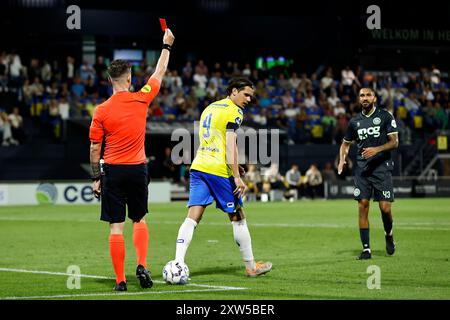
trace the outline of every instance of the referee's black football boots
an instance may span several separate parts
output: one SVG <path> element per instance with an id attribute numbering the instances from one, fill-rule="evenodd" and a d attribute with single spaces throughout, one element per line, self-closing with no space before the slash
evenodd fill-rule
<path id="1" fill-rule="evenodd" d="M 143 266 L 142 265 L 138 265 L 136 271 L 136 276 L 140 283 L 140 286 L 145 289 L 146 288 L 151 288 L 153 285 L 153 281 L 152 281 L 150 272 Z"/>
<path id="2" fill-rule="evenodd" d="M 117 284 L 113 287 L 113 291 L 127 291 L 127 283 L 124 281 L 123 281 L 118 284 Z"/>
<path id="3" fill-rule="evenodd" d="M 388 255 L 393 255 L 395 251 L 396 247 L 395 242 L 393 238 L 393 237 L 392 233 L 391 235 L 385 235 L 386 245 L 386 251 Z"/>

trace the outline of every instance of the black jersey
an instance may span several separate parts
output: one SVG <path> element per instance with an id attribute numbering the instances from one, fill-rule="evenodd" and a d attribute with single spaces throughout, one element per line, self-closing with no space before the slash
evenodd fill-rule
<path id="1" fill-rule="evenodd" d="M 383 163 L 392 166 L 391 155 L 391 151 L 383 151 L 368 159 L 364 159 L 362 156 L 363 148 L 381 146 L 389 141 L 388 135 L 397 133 L 397 127 L 394 117 L 387 111 L 377 107 L 370 115 L 364 115 L 362 112 L 350 120 L 347 131 L 344 138 L 344 141 L 349 142 L 356 141 L 358 150 L 357 151 L 357 165 L 364 170 L 374 169 Z"/>

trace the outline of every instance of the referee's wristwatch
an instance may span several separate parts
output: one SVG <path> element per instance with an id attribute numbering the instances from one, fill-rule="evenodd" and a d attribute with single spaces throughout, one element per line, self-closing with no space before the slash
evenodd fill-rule
<path id="1" fill-rule="evenodd" d="M 91 177 L 91 180 L 94 182 L 99 181 L 101 178 L 101 176 L 96 176 L 98 177 Z"/>

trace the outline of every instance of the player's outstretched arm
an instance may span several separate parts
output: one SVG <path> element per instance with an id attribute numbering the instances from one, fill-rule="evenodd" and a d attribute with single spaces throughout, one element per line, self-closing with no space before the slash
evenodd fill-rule
<path id="1" fill-rule="evenodd" d="M 338 173 L 339 175 L 342 173 L 345 163 L 346 165 L 346 161 L 345 159 L 347 158 L 350 146 L 351 143 L 344 140 L 340 147 L 340 153 L 339 151 L 340 157 L 340 158 L 338 166 Z"/>
<path id="2" fill-rule="evenodd" d="M 151 77 L 151 78 L 155 78 L 161 82 L 167 70 L 167 68 L 169 61 L 171 47 L 173 44 L 175 38 L 173 34 L 170 29 L 166 28 L 163 39 L 163 48 L 155 70 L 155 71 Z"/>

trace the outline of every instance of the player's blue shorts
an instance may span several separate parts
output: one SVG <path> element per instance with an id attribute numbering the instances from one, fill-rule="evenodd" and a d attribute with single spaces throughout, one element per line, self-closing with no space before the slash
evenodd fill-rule
<path id="1" fill-rule="evenodd" d="M 188 206 L 189 207 L 197 205 L 206 206 L 210 205 L 215 199 L 216 203 L 216 207 L 227 213 L 233 213 L 237 209 L 243 206 L 242 198 L 234 195 L 233 191 L 237 188 L 233 177 L 227 178 L 195 170 L 190 170 L 190 190 Z"/>

